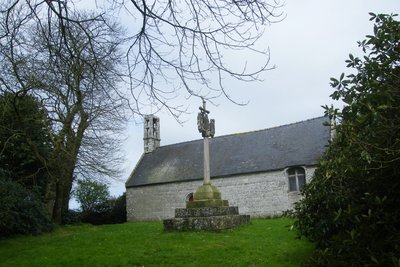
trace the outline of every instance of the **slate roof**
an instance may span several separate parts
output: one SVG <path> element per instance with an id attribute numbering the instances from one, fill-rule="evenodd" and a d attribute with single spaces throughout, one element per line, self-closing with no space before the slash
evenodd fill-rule
<path id="1" fill-rule="evenodd" d="M 222 136 L 210 139 L 210 162 L 211 177 L 228 177 L 233 175 L 262 172 L 281 169 L 291 166 L 310 166 L 315 165 L 327 146 L 330 136 L 330 127 L 322 124 L 330 120 L 326 117 L 321 117 L 268 129 L 245 133 Z M 193 141 L 161 146 L 152 152 L 143 155 L 126 183 L 126 188 L 131 187 L 173 182 L 179 182 L 203 179 L 203 139 Z"/>

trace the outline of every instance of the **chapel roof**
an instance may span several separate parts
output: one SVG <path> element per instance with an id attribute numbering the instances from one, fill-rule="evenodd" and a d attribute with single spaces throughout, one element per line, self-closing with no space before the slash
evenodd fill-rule
<path id="1" fill-rule="evenodd" d="M 244 133 L 221 136 L 210 139 L 210 166 L 211 178 L 218 177 L 227 177 L 236 175 L 263 172 L 281 169 L 292 166 L 310 166 L 315 165 L 327 146 L 330 136 L 330 127 L 323 124 L 330 120 L 326 117 L 319 117 L 313 119 L 267 129 Z M 131 187 L 174 182 L 180 182 L 203 179 L 203 139 L 157 147 L 152 153 L 143 154 L 126 183 L 126 188 Z"/>

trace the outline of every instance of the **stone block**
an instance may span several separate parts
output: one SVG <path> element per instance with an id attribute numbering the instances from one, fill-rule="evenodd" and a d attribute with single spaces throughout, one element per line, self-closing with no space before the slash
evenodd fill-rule
<path id="1" fill-rule="evenodd" d="M 198 188 L 195 193 L 194 192 L 193 198 L 196 202 L 196 200 L 215 199 L 221 199 L 221 194 L 219 190 L 214 185 L 210 184 L 203 184 L 202 186 L 198 187 Z"/>
<path id="2" fill-rule="evenodd" d="M 199 217 L 221 216 L 224 215 L 235 215 L 239 214 L 239 212 L 238 207 L 234 207 L 234 206 L 229 207 L 225 206 L 227 207 L 215 207 L 193 208 L 179 208 L 175 209 L 175 218 Z"/>
<path id="3" fill-rule="evenodd" d="M 222 216 L 196 217 L 180 218 L 168 219 L 163 221 L 164 229 L 166 231 L 200 231 L 204 230 L 211 231 L 218 231 L 233 228 L 246 223 L 250 221 L 250 215 L 224 215 Z"/>
<path id="4" fill-rule="evenodd" d="M 229 204 L 227 200 L 215 199 L 210 199 L 206 200 L 200 200 L 188 202 L 186 202 L 186 208 L 195 208 L 212 207 L 220 207 L 225 206 L 225 207 L 229 206 Z"/>

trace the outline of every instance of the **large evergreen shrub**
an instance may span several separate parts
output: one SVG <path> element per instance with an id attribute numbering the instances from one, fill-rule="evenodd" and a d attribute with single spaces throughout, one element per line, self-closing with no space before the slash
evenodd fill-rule
<path id="1" fill-rule="evenodd" d="M 47 163 L 50 152 L 52 148 L 48 128 L 47 112 L 39 100 L 33 96 L 13 93 L 4 93 L 0 95 L 0 168 L 5 172 L 9 173 L 8 178 L 17 182 L 30 190 L 38 190 L 41 198 L 44 198 L 48 177 Z"/>
<path id="2" fill-rule="evenodd" d="M 0 237 L 6 237 L 17 234 L 39 234 L 50 231 L 52 230 L 53 226 L 43 204 L 37 194 L 26 188 L 14 181 L 9 180 L 0 173 L 0 200 Z"/>
<path id="3" fill-rule="evenodd" d="M 359 43 L 365 54 L 362 59 L 351 55 L 346 62 L 348 67 L 355 70 L 349 75 L 342 74 L 339 79 L 332 79 L 332 85 L 336 90 L 332 95 L 332 99 L 340 99 L 347 104 L 341 111 L 326 107 L 329 115 L 338 123 L 336 130 L 337 134 L 318 166 L 313 181 L 305 187 L 304 198 L 296 207 L 295 213 L 297 217 L 295 225 L 301 234 L 309 238 L 317 244 L 317 249 L 313 259 L 313 264 L 323 266 L 364 266 L 368 265 L 391 266 L 400 266 L 400 89 L 400 22 L 395 20 L 395 15 L 376 15 L 371 13 L 371 20 L 375 20 L 374 35 Z"/>
<path id="4" fill-rule="evenodd" d="M 46 163 L 49 152 L 51 148 L 48 130 L 47 112 L 41 103 L 35 97 L 21 93 L 2 93 L 0 96 L 0 236 L 3 237 L 18 234 L 38 234 L 52 229 L 52 225 L 49 218 L 43 203 L 45 196 L 46 186 L 49 178 Z"/>

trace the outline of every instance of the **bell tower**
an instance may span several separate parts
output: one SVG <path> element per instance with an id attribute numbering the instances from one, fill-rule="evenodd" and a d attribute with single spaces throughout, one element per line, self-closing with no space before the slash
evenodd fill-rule
<path id="1" fill-rule="evenodd" d="M 145 115 L 144 118 L 144 153 L 150 153 L 160 146 L 160 122 L 159 118 L 153 115 Z"/>

